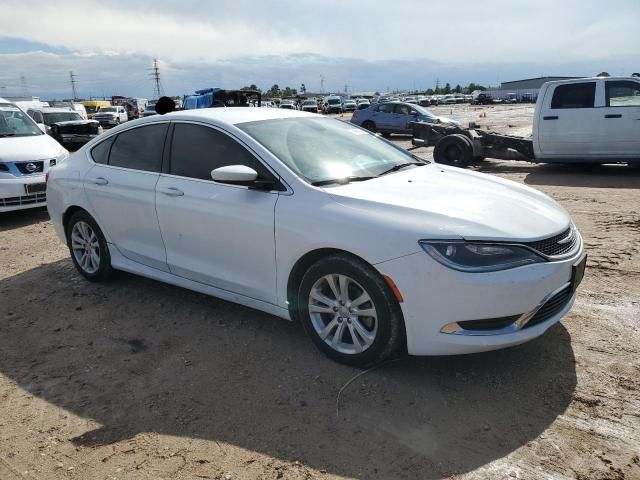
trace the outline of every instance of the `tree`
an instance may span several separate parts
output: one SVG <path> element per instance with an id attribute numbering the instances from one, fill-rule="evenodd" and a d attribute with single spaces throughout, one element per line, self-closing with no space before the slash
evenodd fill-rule
<path id="1" fill-rule="evenodd" d="M 306 92 L 306 87 L 304 83 L 302 83 L 300 88 L 300 92 L 303 94 L 307 93 Z"/>
<path id="2" fill-rule="evenodd" d="M 266 96 L 271 97 L 280 97 L 282 92 L 277 84 L 275 84 L 266 92 Z"/>
<path id="3" fill-rule="evenodd" d="M 454 89 L 454 93 L 458 93 L 456 94 L 462 93 L 462 89 L 461 85 L 458 84 Z"/>
<path id="4" fill-rule="evenodd" d="M 444 94 L 450 94 L 451 92 L 451 87 L 449 83 L 446 83 L 446 84 L 443 91 Z"/>
<path id="5" fill-rule="evenodd" d="M 429 88 L 430 89 L 427 89 L 425 93 L 427 94 L 425 95 L 434 95 L 434 93 L 435 93 L 433 89 Z"/>
<path id="6" fill-rule="evenodd" d="M 252 85 L 242 87 L 240 90 L 246 91 L 250 90 L 251 91 L 256 91 L 261 92 L 260 88 L 256 85 L 254 84 L 250 84 Z"/>
<path id="7" fill-rule="evenodd" d="M 296 96 L 297 94 L 297 90 L 295 89 L 293 89 L 287 86 L 284 90 L 281 91 L 281 96 L 284 97 L 289 97 Z"/>

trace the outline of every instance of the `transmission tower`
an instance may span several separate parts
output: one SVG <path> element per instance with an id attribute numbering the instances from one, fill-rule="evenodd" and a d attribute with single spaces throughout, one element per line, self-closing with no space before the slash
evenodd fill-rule
<path id="1" fill-rule="evenodd" d="M 321 74 L 320 77 L 320 92 L 323 93 L 324 93 L 324 84 L 325 78 L 323 74 Z"/>
<path id="2" fill-rule="evenodd" d="M 151 70 L 150 77 L 154 83 L 154 99 L 157 99 L 164 95 L 164 91 L 161 82 L 160 77 L 160 73 L 157 59 L 153 59 L 153 66 Z"/>
<path id="3" fill-rule="evenodd" d="M 72 94 L 72 100 L 76 100 L 78 98 L 76 85 L 77 87 L 77 75 L 74 74 L 73 71 L 69 71 Z"/>
<path id="4" fill-rule="evenodd" d="M 28 87 L 27 86 L 26 77 L 21 72 L 20 78 L 22 93 L 22 94 L 24 97 L 28 97 L 29 95 Z"/>

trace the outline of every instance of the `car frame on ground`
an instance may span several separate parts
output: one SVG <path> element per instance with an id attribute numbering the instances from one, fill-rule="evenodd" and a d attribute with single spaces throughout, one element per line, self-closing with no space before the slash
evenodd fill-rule
<path id="1" fill-rule="evenodd" d="M 414 145 L 426 146 L 435 145 L 433 154 L 436 162 L 466 168 L 475 160 L 489 158 L 545 163 L 591 163 L 598 164 L 615 163 L 640 164 L 640 79 L 632 77 L 594 77 L 547 82 L 541 87 L 534 112 L 532 138 L 500 134 L 475 128 L 463 128 L 453 125 L 436 125 L 420 121 L 413 122 Z"/>
<path id="2" fill-rule="evenodd" d="M 436 116 L 419 105 L 402 102 L 385 102 L 372 105 L 368 108 L 355 111 L 350 121 L 355 124 L 373 132 L 379 132 L 383 134 L 413 134 L 412 122 L 420 121 L 430 123 L 434 123 L 459 126 L 459 123 L 449 118 Z"/>
<path id="3" fill-rule="evenodd" d="M 429 163 L 363 129 L 349 123 L 304 112 L 275 109 L 222 108 L 175 112 L 139 120 L 116 128 L 91 142 L 50 172 L 48 183 L 48 209 L 57 234 L 68 245 L 74 265 L 87 280 L 102 281 L 119 269 L 229 300 L 302 323 L 315 344 L 332 358 L 352 365 L 369 366 L 404 350 L 417 355 L 462 354 L 513 346 L 540 336 L 570 310 L 584 272 L 585 258 L 581 237 L 566 211 L 549 197 L 529 187 L 496 177 Z"/>
<path id="4" fill-rule="evenodd" d="M 66 158 L 69 153 L 58 142 L 48 135 L 24 112 L 15 105 L 5 100 L 0 97 L 0 213 L 15 210 L 46 206 L 46 192 L 45 177 L 49 169 Z"/>

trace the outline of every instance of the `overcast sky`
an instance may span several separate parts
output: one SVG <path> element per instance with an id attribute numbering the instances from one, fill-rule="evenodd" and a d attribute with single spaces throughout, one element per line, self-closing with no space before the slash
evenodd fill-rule
<path id="1" fill-rule="evenodd" d="M 318 91 L 323 75 L 325 91 L 364 90 L 408 89 L 433 87 L 436 81 L 465 84 L 472 81 L 485 84 L 544 75 L 592 75 L 604 70 L 625 76 L 640 69 L 640 0 L 507 0 L 437 2 L 424 0 L 364 1 L 357 0 L 257 1 L 159 0 L 59 1 L 0 0 L 0 95 L 16 95 L 22 92 L 20 76 L 24 75 L 29 93 L 45 97 L 70 95 L 69 70 L 78 75 L 78 91 L 82 97 L 117 94 L 150 97 L 154 91 L 149 72 L 154 57 L 160 60 L 162 84 L 167 94 L 182 94 L 210 86 L 233 88 L 254 83 L 266 90 L 274 83 L 296 87 L 305 82 L 308 90 Z"/>

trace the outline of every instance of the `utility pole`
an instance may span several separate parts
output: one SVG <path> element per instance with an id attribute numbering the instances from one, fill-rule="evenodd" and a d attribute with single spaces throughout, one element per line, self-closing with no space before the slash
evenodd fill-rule
<path id="1" fill-rule="evenodd" d="M 78 98 L 76 84 L 77 86 L 77 75 L 74 74 L 73 71 L 69 71 L 72 94 L 72 100 L 74 101 Z"/>
<path id="2" fill-rule="evenodd" d="M 347 94 L 348 94 L 348 86 L 346 83 L 344 86 L 344 93 Z"/>
<path id="3" fill-rule="evenodd" d="M 324 84 L 325 78 L 323 74 L 320 74 L 320 92 L 323 93 L 324 93 Z"/>
<path id="4" fill-rule="evenodd" d="M 21 72 L 20 78 L 22 93 L 22 94 L 24 97 L 28 97 L 29 95 L 28 87 L 27 86 L 26 77 Z"/>
<path id="5" fill-rule="evenodd" d="M 160 73 L 157 59 L 153 59 L 153 66 L 151 70 L 150 77 L 154 83 L 154 99 L 158 99 L 165 94 L 161 82 L 160 77 Z"/>

